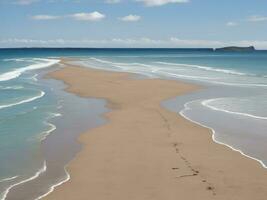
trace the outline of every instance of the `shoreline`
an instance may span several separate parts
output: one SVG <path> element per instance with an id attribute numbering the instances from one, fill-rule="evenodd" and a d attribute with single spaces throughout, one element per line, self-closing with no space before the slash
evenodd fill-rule
<path id="1" fill-rule="evenodd" d="M 250 159 L 255 161 L 259 163 L 263 168 L 267 169 L 267 167 L 263 161 L 254 157 L 248 155 L 243 152 L 242 150 L 234 148 L 233 146 L 229 145 L 226 143 L 221 142 L 215 138 L 216 131 L 212 128 L 194 120 L 186 116 L 184 113 L 185 110 L 188 109 L 187 104 L 191 103 L 192 102 L 188 102 L 184 104 L 184 109 L 179 112 L 180 115 L 189 121 L 198 125 L 204 128 L 205 128 L 209 129 L 212 133 L 212 140 L 216 143 L 220 145 L 221 145 L 225 146 L 229 148 L 233 151 L 240 153 L 243 156 Z"/>
<path id="2" fill-rule="evenodd" d="M 72 72 L 79 71 L 83 71 L 89 74 L 92 73 L 99 73 L 101 78 L 101 74 L 112 74 L 121 78 L 123 82 L 124 81 L 126 82 L 132 80 L 129 76 L 129 73 L 111 72 L 99 70 L 91 69 L 87 69 L 79 67 L 76 66 L 74 70 L 73 66 L 68 64 L 64 63 L 66 66 L 58 71 L 54 72 L 52 72 L 51 76 L 56 79 L 61 80 L 67 85 L 66 91 L 69 92 L 74 93 L 77 95 L 84 97 L 103 98 L 107 100 L 108 102 L 108 107 L 112 109 L 112 110 L 103 116 L 108 119 L 109 119 L 107 124 L 102 125 L 100 128 L 109 125 L 113 121 L 110 119 L 110 115 L 114 112 L 121 109 L 119 105 L 115 102 L 112 102 L 112 100 L 107 98 L 103 94 L 96 97 L 96 96 L 86 93 L 86 87 L 82 86 L 83 87 L 82 89 L 78 87 L 77 86 L 81 86 L 77 81 L 73 81 L 76 83 L 73 83 L 71 79 L 75 77 L 70 77 L 70 73 L 69 75 L 64 77 L 64 72 L 68 71 L 71 67 L 72 68 Z M 62 199 L 59 197 L 63 197 L 66 198 L 65 194 L 63 193 L 67 193 L 67 189 L 63 189 L 67 186 L 64 185 L 73 185 L 71 179 L 70 181 L 66 183 L 64 182 L 62 187 L 57 188 L 55 192 L 47 196 L 48 198 L 46 199 Z M 190 92 L 194 91 L 198 87 L 187 84 L 182 83 L 175 81 L 164 80 L 158 79 L 154 79 L 150 80 L 145 80 L 145 82 L 171 82 L 171 84 L 175 85 L 177 84 L 181 86 L 182 85 L 185 87 L 189 87 L 188 91 L 184 91 L 184 93 Z M 83 156 L 84 149 L 87 145 L 85 144 L 84 139 L 85 135 L 89 134 L 99 129 L 99 128 L 96 128 L 86 133 L 79 137 L 83 139 L 78 140 L 81 141 L 84 145 L 84 147 L 80 153 L 74 159 L 67 168 L 70 168 L 70 173 L 72 176 L 72 167 L 73 163 L 77 162 L 76 160 Z M 213 191 L 218 188 L 214 186 L 207 181 L 203 181 L 203 183 L 208 183 L 206 188 L 204 188 L 204 192 L 200 192 L 201 195 L 206 192 L 210 192 L 211 191 L 212 196 L 205 196 L 206 199 L 209 198 L 213 199 L 216 195 L 218 198 L 218 194 Z M 210 134 L 208 133 L 212 131 L 208 131 L 206 130 L 211 128 L 204 126 L 203 125 L 193 121 L 184 116 L 180 113 L 181 116 L 176 116 L 178 120 L 180 117 L 190 121 L 190 123 L 198 124 L 197 125 L 197 126 L 202 126 L 197 129 L 202 129 L 201 132 L 205 129 L 206 134 Z M 192 175 L 188 175 L 188 176 L 192 176 L 192 178 L 199 176 L 200 176 L 200 174 L 199 170 L 196 170 L 191 167 L 189 167 L 193 173 Z M 173 147 L 177 150 L 180 151 L 177 146 L 179 145 L 175 143 Z M 231 152 L 233 150 L 235 150 L 229 146 L 225 144 L 223 144 L 223 149 L 226 146 L 231 148 Z M 175 96 L 169 96 L 165 99 L 161 99 L 160 102 L 170 98 Z M 217 145 L 222 143 L 220 143 L 215 140 L 214 139 L 213 143 Z M 252 159 L 254 163 L 256 159 L 247 156 L 246 158 L 248 158 Z M 238 156 L 242 156 L 239 153 L 243 154 L 239 151 Z M 179 95 L 183 95 L 183 92 L 180 92 Z M 161 107 L 162 110 L 165 110 L 165 112 L 170 112 L 168 111 L 167 111 Z M 73 172 L 74 176 L 78 172 Z M 98 199 L 98 197 L 94 195 L 94 198 Z M 245 195 L 242 199 L 246 199 L 244 198 L 245 197 L 249 198 Z M 70 192 L 71 194 L 75 193 L 75 190 L 74 192 Z M 184 198 L 188 198 L 185 194 Z M 177 169 L 171 168 L 174 170 L 179 170 Z M 168 197 L 167 197 L 167 199 L 173 199 Z M 142 81 L 140 80 L 133 80 L 136 81 Z M 262 173 L 266 176 L 265 172 Z M 225 151 L 230 151 L 226 149 L 225 149 Z M 89 198 L 89 196 L 91 194 L 87 194 Z M 214 133 L 213 135 L 212 133 L 212 139 L 213 137 Z M 83 198 L 78 198 L 81 199 L 85 199 Z M 79 84 L 77 85 L 75 86 L 75 84 Z M 174 114 L 176 113 L 172 113 L 172 115 Z M 169 190 L 173 192 L 175 191 Z M 129 199 L 133 199 L 135 198 L 131 198 Z M 266 192 L 263 193 L 266 194 Z M 251 164 L 254 165 L 256 164 Z M 81 165 L 80 168 L 82 167 Z M 74 189 L 77 190 L 79 189 Z M 105 196 L 108 197 L 110 196 Z M 220 198 L 222 197 L 221 195 Z"/>
<path id="3" fill-rule="evenodd" d="M 49 78 L 48 74 L 62 67 L 56 65 L 54 69 L 50 68 L 39 70 L 38 69 L 39 83 L 45 85 L 44 90 L 48 96 L 54 98 L 56 104 L 53 104 L 56 110 L 50 113 L 43 123 L 47 126 L 47 130 L 40 132 L 36 138 L 40 143 L 40 151 L 42 154 L 41 160 L 43 160 L 45 165 L 43 167 L 43 162 L 29 173 L 18 177 L 15 181 L 11 180 L 7 187 L 4 188 L 2 195 L 0 199 L 33 199 L 37 200 L 42 198 L 54 190 L 54 188 L 69 180 L 69 175 L 65 169 L 69 162 L 74 158 L 76 153 L 80 152 L 81 145 L 77 140 L 78 136 L 83 132 L 104 123 L 100 115 L 106 111 L 104 100 L 89 99 L 81 98 L 74 94 L 65 91 L 66 85 L 61 81 L 59 81 Z M 80 112 L 81 106 L 84 111 L 89 106 L 94 106 L 91 113 Z M 89 117 L 92 122 L 88 124 L 85 119 Z M 75 121 L 75 126 L 72 128 L 70 124 Z M 63 152 L 61 149 L 68 148 Z M 72 116 L 67 114 L 73 112 Z M 76 104 L 80 106 L 71 106 Z M 65 125 L 67 122 L 69 125 Z"/>

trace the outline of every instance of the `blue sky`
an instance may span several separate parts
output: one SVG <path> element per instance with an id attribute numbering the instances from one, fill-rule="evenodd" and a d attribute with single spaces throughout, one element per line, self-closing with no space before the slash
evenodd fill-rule
<path id="1" fill-rule="evenodd" d="M 260 49 L 267 49 L 267 0 L 0 0 L 0 47 L 33 47 L 31 46 L 70 47 L 214 47 L 230 45 L 238 45 L 242 46 L 253 45 Z"/>

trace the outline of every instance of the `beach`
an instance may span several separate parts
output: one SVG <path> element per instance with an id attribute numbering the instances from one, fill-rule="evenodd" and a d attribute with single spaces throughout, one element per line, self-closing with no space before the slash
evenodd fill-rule
<path id="1" fill-rule="evenodd" d="M 211 130 L 191 122 L 174 112 L 168 111 L 160 106 L 162 101 L 181 95 L 196 91 L 201 87 L 172 80 L 154 79 L 137 79 L 127 73 L 111 72 L 100 70 L 84 68 L 72 65 L 64 60 L 60 62 L 66 66 L 50 74 L 52 78 L 64 81 L 68 86 L 67 91 L 83 97 L 90 97 L 104 99 L 108 102 L 107 106 L 112 110 L 103 116 L 108 120 L 106 124 L 83 133 L 78 140 L 83 144 L 82 150 L 66 168 L 70 176 L 70 180 L 59 187 L 44 199 L 76 199 L 115 200 L 166 199 L 170 200 L 175 199 L 260 199 L 266 199 L 267 191 L 267 171 L 257 162 L 223 145 L 213 142 Z"/>

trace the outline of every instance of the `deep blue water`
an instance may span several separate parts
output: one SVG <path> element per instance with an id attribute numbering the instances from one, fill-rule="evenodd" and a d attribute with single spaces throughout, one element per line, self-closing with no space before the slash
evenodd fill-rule
<path id="1" fill-rule="evenodd" d="M 206 88 L 196 93 L 176 98 L 166 103 L 167 107 L 186 116 L 192 120 L 216 130 L 215 139 L 242 151 L 246 154 L 267 163 L 267 150 L 265 146 L 267 139 L 267 51 L 243 52 L 215 52 L 211 49 L 37 49 L 0 49 L 0 176 L 0 198 L 5 199 L 5 193 L 9 183 L 13 184 L 29 177 L 39 171 L 47 170 L 41 145 L 50 134 L 56 134 L 57 118 L 62 118 L 63 113 L 61 109 L 64 98 L 74 98 L 67 95 L 59 95 L 61 89 L 55 90 L 51 84 L 44 84 L 40 75 L 44 70 L 59 67 L 58 62 L 61 57 L 72 57 L 76 59 L 75 63 L 88 67 L 109 70 L 131 72 L 147 76 L 149 78 L 162 78 L 180 80 L 205 86 Z M 79 107 L 76 108 L 77 119 L 81 119 L 85 114 L 79 113 Z"/>

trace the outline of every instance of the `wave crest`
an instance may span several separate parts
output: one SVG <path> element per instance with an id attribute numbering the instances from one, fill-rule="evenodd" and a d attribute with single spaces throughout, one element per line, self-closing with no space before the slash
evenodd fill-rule
<path id="1" fill-rule="evenodd" d="M 31 60 L 35 62 L 37 61 L 37 63 L 33 64 L 30 65 L 22 68 L 19 68 L 15 69 L 12 71 L 7 72 L 0 75 L 0 81 L 6 81 L 17 78 L 23 73 L 27 71 L 28 71 L 45 68 L 56 64 L 61 61 L 60 60 L 50 59 L 45 59 L 35 58 Z"/>
<path id="2" fill-rule="evenodd" d="M 0 105 L 0 109 L 2 109 L 15 106 L 18 105 L 26 103 L 31 102 L 37 99 L 42 98 L 45 94 L 44 90 L 43 92 L 42 90 L 39 95 L 26 99 L 13 103 L 10 104 Z"/>

